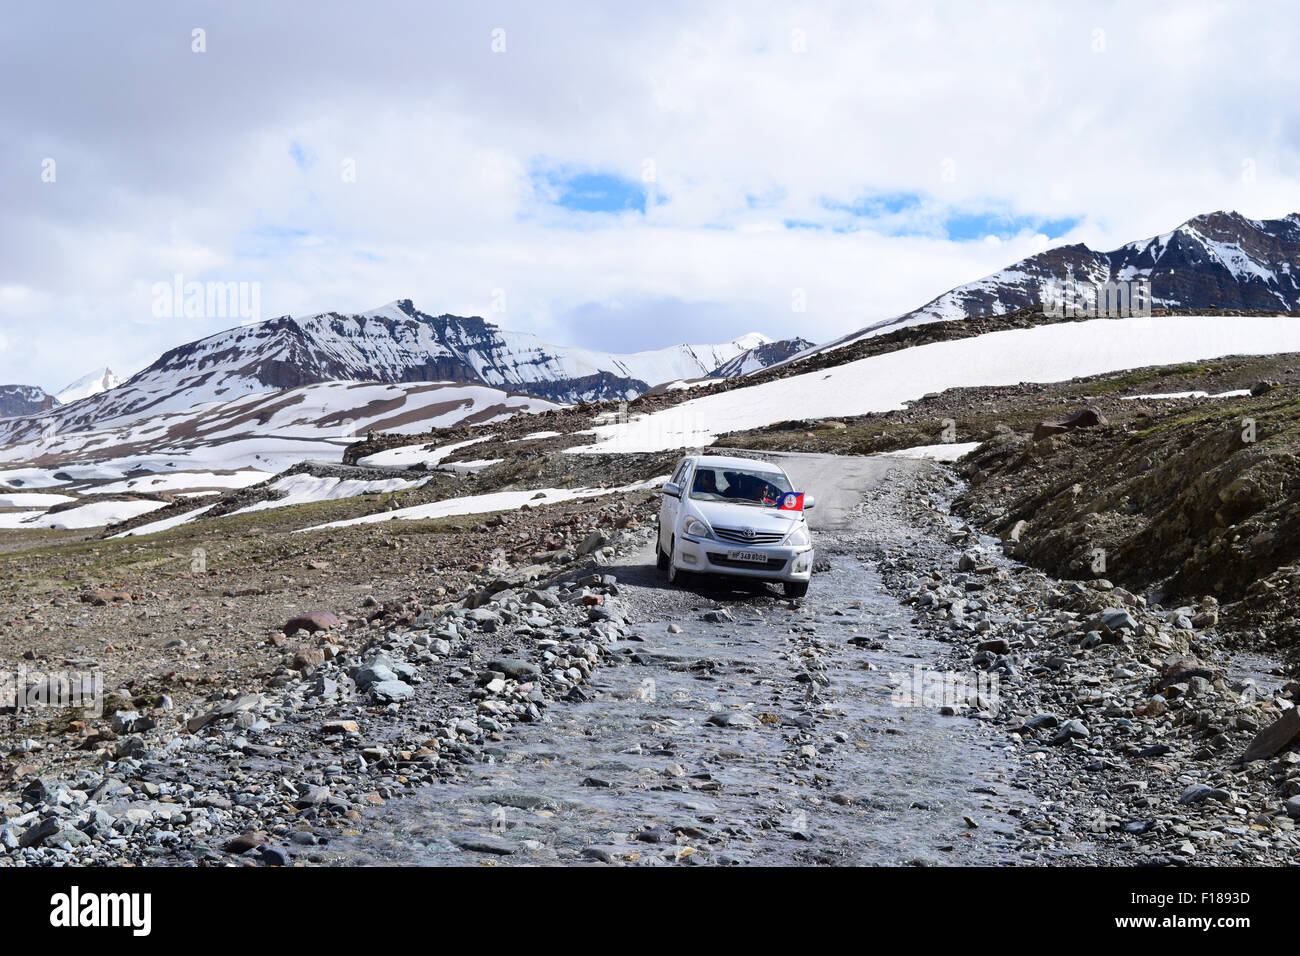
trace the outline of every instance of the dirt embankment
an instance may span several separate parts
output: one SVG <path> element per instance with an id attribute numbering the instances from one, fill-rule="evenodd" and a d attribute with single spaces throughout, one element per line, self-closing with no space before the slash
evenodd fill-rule
<path id="1" fill-rule="evenodd" d="M 1170 601 L 1195 603 L 1209 596 L 1225 605 L 1220 624 L 1257 643 L 1294 646 L 1299 635 L 1294 597 L 1300 586 L 1300 473 L 1300 388 L 1279 386 L 1260 396 L 1206 400 L 1188 407 L 1133 411 L 1123 420 L 1036 441 L 1020 433 L 1006 433 L 985 444 L 959 465 L 971 485 L 956 507 L 984 528 L 1002 535 L 1016 555 L 1065 578 L 1104 577 L 1131 587 L 1159 590 Z"/>

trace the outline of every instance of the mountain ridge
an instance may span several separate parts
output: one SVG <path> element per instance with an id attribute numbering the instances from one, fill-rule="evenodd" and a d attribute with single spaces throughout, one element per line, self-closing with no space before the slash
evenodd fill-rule
<path id="1" fill-rule="evenodd" d="M 767 336 L 752 332 L 721 344 L 684 345 L 624 354 L 547 343 L 534 333 L 508 331 L 481 317 L 435 316 L 418 310 L 410 299 L 400 299 L 364 313 L 324 312 L 302 317 L 282 316 L 218 332 L 171 348 L 125 382 L 49 410 L 60 433 L 113 427 L 210 403 L 225 403 L 249 394 L 282 391 L 335 380 L 398 384 L 444 382 L 484 386 L 561 403 L 633 398 L 661 382 L 704 377 L 731 360 L 750 353 L 750 361 L 762 361 L 753 350 L 774 344 Z M 18 421 L 0 429 L 0 443 L 30 438 L 36 423 Z M 73 384 L 79 388 L 94 388 L 93 375 Z"/>
<path id="2" fill-rule="evenodd" d="M 1044 282 L 1073 280 L 1086 283 L 1127 282 L 1149 278 L 1154 307 L 1193 311 L 1221 309 L 1300 311 L 1300 213 L 1290 213 L 1279 219 L 1254 220 L 1234 211 L 1221 210 L 1194 216 L 1167 233 L 1131 242 L 1109 252 L 1097 252 L 1081 242 L 1063 245 L 1034 254 L 986 276 L 952 288 L 910 312 L 869 325 L 794 356 L 793 360 L 906 326 L 957 320 L 980 315 L 999 315 L 1041 304 L 1041 289 Z"/>

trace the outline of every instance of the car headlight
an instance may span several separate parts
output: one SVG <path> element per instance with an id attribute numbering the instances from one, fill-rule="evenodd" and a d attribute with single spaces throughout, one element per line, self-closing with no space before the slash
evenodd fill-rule
<path id="1" fill-rule="evenodd" d="M 712 532 L 708 525 L 703 521 L 695 517 L 687 518 L 684 528 L 684 533 L 693 537 L 704 538 L 712 538 Z"/>
<path id="2" fill-rule="evenodd" d="M 804 547 L 810 545 L 810 539 L 806 526 L 800 525 L 786 538 L 786 543 L 791 546 L 798 547 Z"/>

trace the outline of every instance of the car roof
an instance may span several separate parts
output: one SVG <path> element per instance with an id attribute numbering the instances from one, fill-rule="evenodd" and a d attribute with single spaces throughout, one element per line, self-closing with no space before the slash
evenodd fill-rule
<path id="1" fill-rule="evenodd" d="M 697 464 L 707 467 L 747 468 L 760 471 L 784 473 L 782 469 L 774 463 L 751 459 L 734 457 L 709 455 L 695 456 Z"/>

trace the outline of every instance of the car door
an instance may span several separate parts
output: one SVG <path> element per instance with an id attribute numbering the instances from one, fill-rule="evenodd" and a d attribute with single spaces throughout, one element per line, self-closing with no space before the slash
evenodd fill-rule
<path id="1" fill-rule="evenodd" d="M 660 544 L 661 550 L 668 554 L 671 544 L 672 538 L 675 533 L 677 519 L 679 511 L 679 499 L 665 493 L 661 498 L 661 506 L 659 524 Z M 679 462 L 670 478 L 670 482 L 675 483 L 685 491 L 684 480 L 689 471 L 690 459 L 686 458 Z"/>

